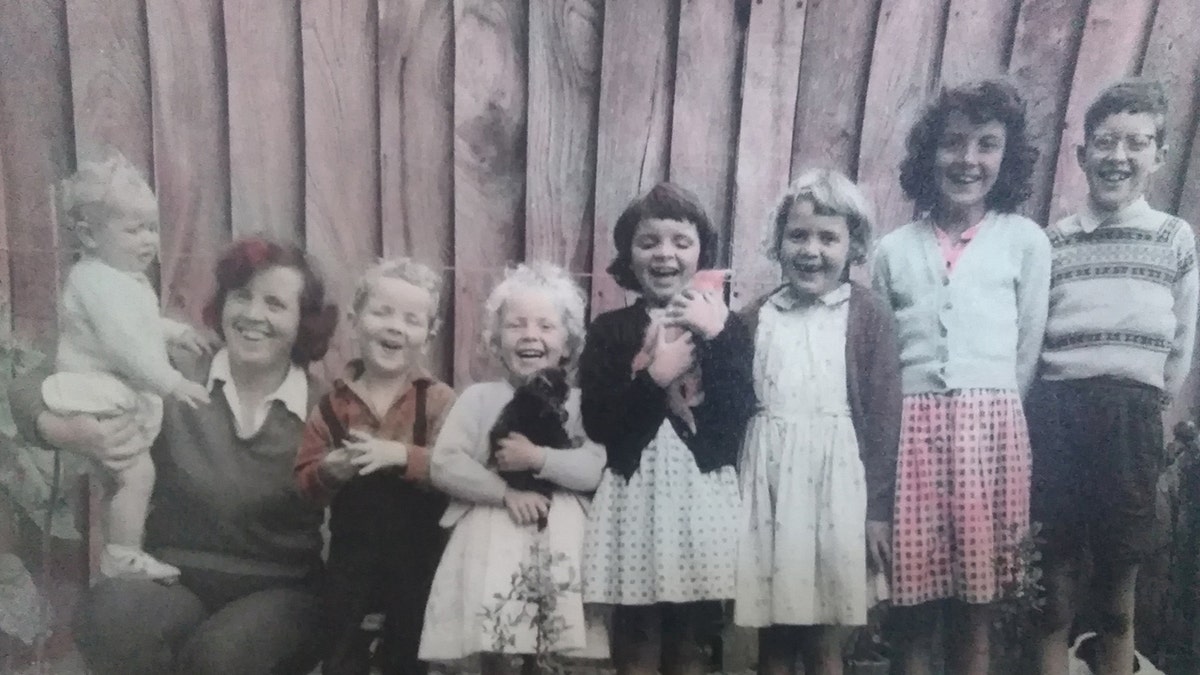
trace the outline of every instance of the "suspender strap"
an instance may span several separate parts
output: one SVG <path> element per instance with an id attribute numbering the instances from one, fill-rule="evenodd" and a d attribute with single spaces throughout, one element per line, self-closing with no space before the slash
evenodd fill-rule
<path id="1" fill-rule="evenodd" d="M 413 444 L 422 447 L 426 447 L 428 439 L 427 400 L 427 391 L 430 383 L 429 380 L 421 379 L 413 383 L 416 389 L 415 416 L 413 435 Z"/>
<path id="2" fill-rule="evenodd" d="M 348 438 L 348 432 L 334 412 L 330 396 L 328 393 L 321 397 L 319 404 L 319 409 L 323 419 L 329 431 L 332 441 L 332 447 L 341 447 Z"/>

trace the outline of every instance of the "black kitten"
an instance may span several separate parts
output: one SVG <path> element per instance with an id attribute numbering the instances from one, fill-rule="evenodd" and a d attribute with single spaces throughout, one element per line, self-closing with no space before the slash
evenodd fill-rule
<path id="1" fill-rule="evenodd" d="M 513 397 L 502 410 L 489 435 L 490 451 L 490 462 L 494 465 L 500 441 L 512 433 L 520 433 L 527 437 L 533 444 L 552 449 L 565 449 L 571 447 L 571 441 L 564 427 L 567 415 L 565 406 L 570 390 L 565 371 L 560 368 L 547 368 L 537 372 L 524 383 L 517 387 Z M 532 470 L 499 472 L 509 486 L 517 490 L 534 491 L 550 498 L 554 485 L 548 481 L 536 478 Z M 538 523 L 539 530 L 544 529 L 547 520 L 543 516 Z"/>

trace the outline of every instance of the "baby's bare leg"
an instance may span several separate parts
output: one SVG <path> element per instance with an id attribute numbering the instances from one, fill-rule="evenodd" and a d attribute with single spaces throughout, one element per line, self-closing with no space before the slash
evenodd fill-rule
<path id="1" fill-rule="evenodd" d="M 106 543 L 141 549 L 151 493 L 155 479 L 155 470 L 150 454 L 148 450 L 137 455 L 128 466 L 114 475 L 115 485 L 111 494 L 106 501 L 103 515 Z"/>

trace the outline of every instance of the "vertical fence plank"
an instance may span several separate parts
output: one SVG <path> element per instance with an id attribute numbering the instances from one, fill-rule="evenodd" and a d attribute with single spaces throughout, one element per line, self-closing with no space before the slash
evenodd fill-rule
<path id="1" fill-rule="evenodd" d="M 1180 193 L 1177 214 L 1195 227 L 1200 227 L 1200 141 L 1200 115 L 1197 115 L 1192 132 L 1192 141 L 1189 150 L 1177 149 L 1178 152 L 1187 152 L 1186 165 L 1180 169 L 1185 175 Z"/>
<path id="2" fill-rule="evenodd" d="M 790 175 L 793 131 L 807 4 L 786 0 L 767 0 L 752 5 L 747 39 L 742 92 L 742 105 L 738 143 L 731 249 L 732 265 L 736 271 L 732 281 L 731 305 L 737 309 L 777 283 L 779 276 L 777 265 L 765 257 L 763 244 L 773 201 L 786 186 Z"/>
<path id="3" fill-rule="evenodd" d="M 1021 0 L 951 0 L 947 18 L 941 61 L 940 84 L 947 86 L 955 86 L 971 81 L 999 76 L 1007 72 L 1008 58 Z"/>
<path id="4" fill-rule="evenodd" d="M 145 27 L 142 3 L 138 0 L 72 0 L 66 3 L 76 152 L 80 159 L 99 156 L 107 148 L 118 150 L 151 180 L 153 162 L 148 38 Z"/>
<path id="5" fill-rule="evenodd" d="M 12 311 L 12 291 L 10 263 L 12 251 L 9 241 L 7 221 L 7 202 L 4 167 L 4 146 L 0 143 L 0 345 L 11 345 L 13 316 Z M 0 373 L 0 377 L 12 376 L 13 372 Z M 0 523 L 5 522 L 0 517 Z M 0 546 L 0 551 L 5 550 Z"/>
<path id="6" fill-rule="evenodd" d="M 263 234 L 283 242 L 303 243 L 304 203 L 304 154 L 303 103 L 300 46 L 300 6 L 292 0 L 224 0 L 224 32 L 228 66 L 228 103 L 230 150 L 230 178 L 232 231 L 235 236 Z"/>
<path id="7" fill-rule="evenodd" d="M 454 384 L 460 386 L 484 379 L 494 372 L 480 343 L 482 304 L 505 262 L 521 258 L 524 211 L 527 45 L 528 16 L 524 5 L 498 0 L 455 0 L 455 69 L 454 142 L 456 315 L 455 319 Z"/>
<path id="8" fill-rule="evenodd" d="M 792 176 L 807 168 L 816 167 L 837 168 L 852 178 L 857 174 L 859 149 L 858 140 L 872 54 L 872 38 L 880 4 L 879 0 L 839 4 L 836 0 L 815 0 L 809 5 L 800 70 L 791 153 Z M 841 92 L 834 97 L 829 92 Z"/>
<path id="9" fill-rule="evenodd" d="M 594 237 L 592 263 L 591 310 L 592 316 L 626 304 L 626 293 L 604 272 L 613 257 L 612 229 L 621 212 L 631 200 L 667 177 L 674 57 L 671 48 L 674 25 L 671 0 L 607 0 L 605 9 L 598 126 Z"/>
<path id="10" fill-rule="evenodd" d="M 1032 178 L 1032 193 L 1023 210 L 1035 221 L 1046 225 L 1062 129 L 1063 114 L 1066 109 L 1075 61 L 1082 34 L 1087 3 L 1083 0 L 1024 0 L 1018 17 L 1009 71 L 1019 85 L 1027 107 L 1027 125 L 1031 141 L 1039 151 Z"/>
<path id="11" fill-rule="evenodd" d="M 671 180 L 695 192 L 719 233 L 720 265 L 728 264 L 727 249 L 730 231 L 730 193 L 738 131 L 741 62 L 745 41 L 748 5 L 737 2 L 712 3 L 705 0 L 683 0 L 679 17 L 671 132 L 669 172 Z"/>
<path id="12" fill-rule="evenodd" d="M 1194 0 L 1159 0 L 1141 72 L 1143 76 L 1155 78 L 1163 82 L 1170 98 L 1166 127 L 1168 150 L 1164 163 L 1152 182 L 1149 191 L 1149 200 L 1156 208 L 1173 212 L 1177 209 L 1185 175 L 1200 91 L 1200 39 L 1197 39 L 1195 21 L 1197 6 Z"/>
<path id="13" fill-rule="evenodd" d="M 443 272 L 444 284 L 440 310 L 442 321 L 439 333 L 431 338 L 430 367 L 444 380 L 451 381 L 453 345 L 453 152 L 454 56 L 452 0 L 380 0 L 379 10 L 381 218 L 382 247 L 385 256 L 409 255 Z"/>
<path id="14" fill-rule="evenodd" d="M 379 219 L 378 108 L 376 101 L 376 12 L 371 0 L 303 0 L 301 10 L 306 180 L 305 187 L 305 230 L 307 250 L 319 261 L 326 276 L 331 299 L 338 302 L 344 320 L 356 275 L 379 254 Z M 349 330 L 343 319 L 326 358 L 327 374 L 337 373 L 351 354 Z"/>
<path id="15" fill-rule="evenodd" d="M 74 169 L 74 155 L 71 140 L 72 121 L 65 8 L 56 0 L 0 0 L 0 120 L 0 154 L 5 155 L 4 175 L 8 237 L 11 252 L 12 307 L 15 336 L 53 350 L 56 316 L 57 274 L 59 266 L 58 227 L 50 195 L 51 185 Z"/>
<path id="16" fill-rule="evenodd" d="M 151 68 L 155 176 L 160 208 L 162 240 L 162 299 L 169 312 L 197 321 L 212 288 L 212 272 L 215 259 L 229 238 L 228 129 L 225 113 L 224 46 L 219 40 L 222 33 L 220 0 L 157 0 L 147 5 Z"/>
<path id="17" fill-rule="evenodd" d="M 1085 201 L 1087 190 L 1085 178 L 1077 163 L 1074 148 L 1083 141 L 1083 118 L 1087 107 L 1099 92 L 1114 80 L 1136 73 L 1142 60 L 1146 33 L 1153 14 L 1155 0 L 1091 0 L 1075 66 L 1057 158 L 1049 223 L 1077 210 Z"/>
<path id="18" fill-rule="evenodd" d="M 529 19 L 529 88 L 525 241 L 526 258 L 551 260 L 578 275 L 590 273 L 596 150 L 596 120 L 599 95 L 600 56 L 603 9 L 601 0 L 567 0 L 555 3 L 531 3 Z M 585 290 L 589 287 L 587 276 L 578 276 Z"/>
<path id="19" fill-rule="evenodd" d="M 865 114 L 860 143 L 859 179 L 875 200 L 880 235 L 911 220 L 912 210 L 899 185 L 899 165 L 903 158 L 905 137 L 933 92 L 936 80 L 935 64 L 938 59 L 947 0 L 883 0 L 878 20 L 865 105 Z"/>

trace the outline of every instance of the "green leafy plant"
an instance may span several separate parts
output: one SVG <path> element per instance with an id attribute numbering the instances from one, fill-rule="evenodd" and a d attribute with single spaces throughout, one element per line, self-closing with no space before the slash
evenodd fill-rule
<path id="1" fill-rule="evenodd" d="M 484 609 L 481 615 L 490 628 L 493 638 L 492 650 L 500 655 L 511 652 L 516 646 L 516 630 L 526 625 L 535 631 L 535 652 L 533 656 L 533 666 L 536 672 L 562 674 L 566 672 L 566 666 L 554 651 L 564 632 L 570 627 L 558 608 L 564 594 L 580 592 L 580 585 L 575 569 L 569 566 L 565 553 L 551 551 L 539 539 L 530 548 L 530 553 L 513 574 L 508 592 L 495 594 L 493 606 Z M 555 574 L 566 566 L 566 574 Z"/>

